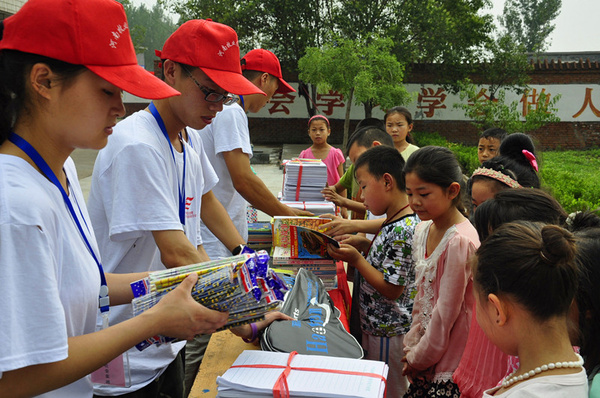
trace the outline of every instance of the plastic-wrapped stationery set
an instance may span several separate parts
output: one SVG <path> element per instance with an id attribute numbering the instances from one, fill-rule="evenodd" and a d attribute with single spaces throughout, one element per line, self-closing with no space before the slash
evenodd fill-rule
<path id="1" fill-rule="evenodd" d="M 192 297 L 198 302 L 208 308 L 220 311 L 229 311 L 229 320 L 222 329 L 226 329 L 263 319 L 265 313 L 277 308 L 281 303 L 285 293 L 288 289 L 283 280 L 273 271 L 268 267 L 269 255 L 264 251 L 254 252 L 246 247 L 240 255 L 217 260 L 159 271 L 151 272 L 148 277 L 130 284 L 135 297 L 132 302 L 134 316 L 149 309 L 193 272 L 197 273 L 199 277 L 198 281 L 192 290 Z M 140 351 L 153 344 L 159 345 L 176 339 L 165 336 L 155 336 L 136 345 Z"/>

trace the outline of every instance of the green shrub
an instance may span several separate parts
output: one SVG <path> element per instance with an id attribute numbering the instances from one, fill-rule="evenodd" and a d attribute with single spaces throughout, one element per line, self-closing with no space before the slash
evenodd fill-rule
<path id="1" fill-rule="evenodd" d="M 434 146 L 448 146 L 449 142 L 443 137 L 437 133 L 412 132 L 411 135 L 414 139 L 416 145 L 420 147 L 425 146 L 433 145 Z"/>
<path id="2" fill-rule="evenodd" d="M 463 144 L 449 142 L 448 140 L 437 133 L 424 133 L 420 132 L 412 134 L 415 139 L 415 145 L 421 147 L 430 145 L 447 147 L 451 149 L 457 157 L 458 160 L 463 170 L 463 173 L 470 176 L 475 169 L 480 166 L 477 156 L 477 148 L 461 145 Z"/>
<path id="3" fill-rule="evenodd" d="M 591 149 L 583 151 L 551 151 L 543 152 L 538 155 L 540 166 L 540 177 L 543 189 L 551 193 L 559 202 L 567 212 L 582 210 L 592 210 L 600 208 L 600 153 L 600 149 Z M 443 137 L 436 133 L 425 133 L 417 132 L 412 134 L 415 139 L 415 145 L 420 147 L 430 145 L 449 147 L 455 154 L 460 163 L 464 173 L 469 177 L 479 165 L 476 147 L 471 147 L 456 143 L 449 142 Z"/>

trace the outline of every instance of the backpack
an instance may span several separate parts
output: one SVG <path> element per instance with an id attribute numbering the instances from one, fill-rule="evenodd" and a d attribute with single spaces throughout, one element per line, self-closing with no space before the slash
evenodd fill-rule
<path id="1" fill-rule="evenodd" d="M 295 319 L 291 321 L 276 321 L 266 328 L 260 339 L 261 349 L 267 351 L 284 352 L 289 353 L 293 351 L 307 355 L 319 355 L 361 359 L 364 354 L 361 346 L 352 335 L 348 333 L 339 319 L 340 313 L 325 290 L 322 281 L 311 271 L 300 269 L 297 273 L 293 289 L 286 294 L 281 312 Z"/>

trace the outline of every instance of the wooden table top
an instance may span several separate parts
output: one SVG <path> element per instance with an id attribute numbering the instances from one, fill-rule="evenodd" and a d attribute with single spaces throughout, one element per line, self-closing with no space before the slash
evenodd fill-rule
<path id="1" fill-rule="evenodd" d="M 217 393 L 216 378 L 224 374 L 227 369 L 229 369 L 239 354 L 245 350 L 256 350 L 260 348 L 252 344 L 246 343 L 239 337 L 226 330 L 213 334 L 208 345 L 205 353 L 192 389 L 188 398 L 211 398 L 216 397 Z"/>

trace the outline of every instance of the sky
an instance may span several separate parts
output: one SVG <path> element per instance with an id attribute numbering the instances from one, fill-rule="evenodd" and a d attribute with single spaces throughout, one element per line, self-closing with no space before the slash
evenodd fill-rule
<path id="1" fill-rule="evenodd" d="M 600 0 L 562 0 L 562 5 L 560 14 L 555 20 L 555 29 L 550 37 L 550 41 L 547 52 L 577 52 L 600 51 L 600 33 L 597 28 L 600 18 Z M 492 0 L 493 8 L 488 11 L 494 15 L 501 15 L 503 10 L 505 0 Z M 151 8 L 156 2 L 156 0 L 133 0 L 134 4 L 145 4 Z"/>
<path id="2" fill-rule="evenodd" d="M 600 0 L 562 0 L 562 6 L 559 16 L 554 20 L 555 28 L 550 37 L 550 41 L 547 52 L 569 52 L 600 51 L 600 33 L 597 28 L 600 17 Z M 495 15 L 501 15 L 503 10 L 505 0 L 492 0 L 493 6 L 491 13 Z"/>

